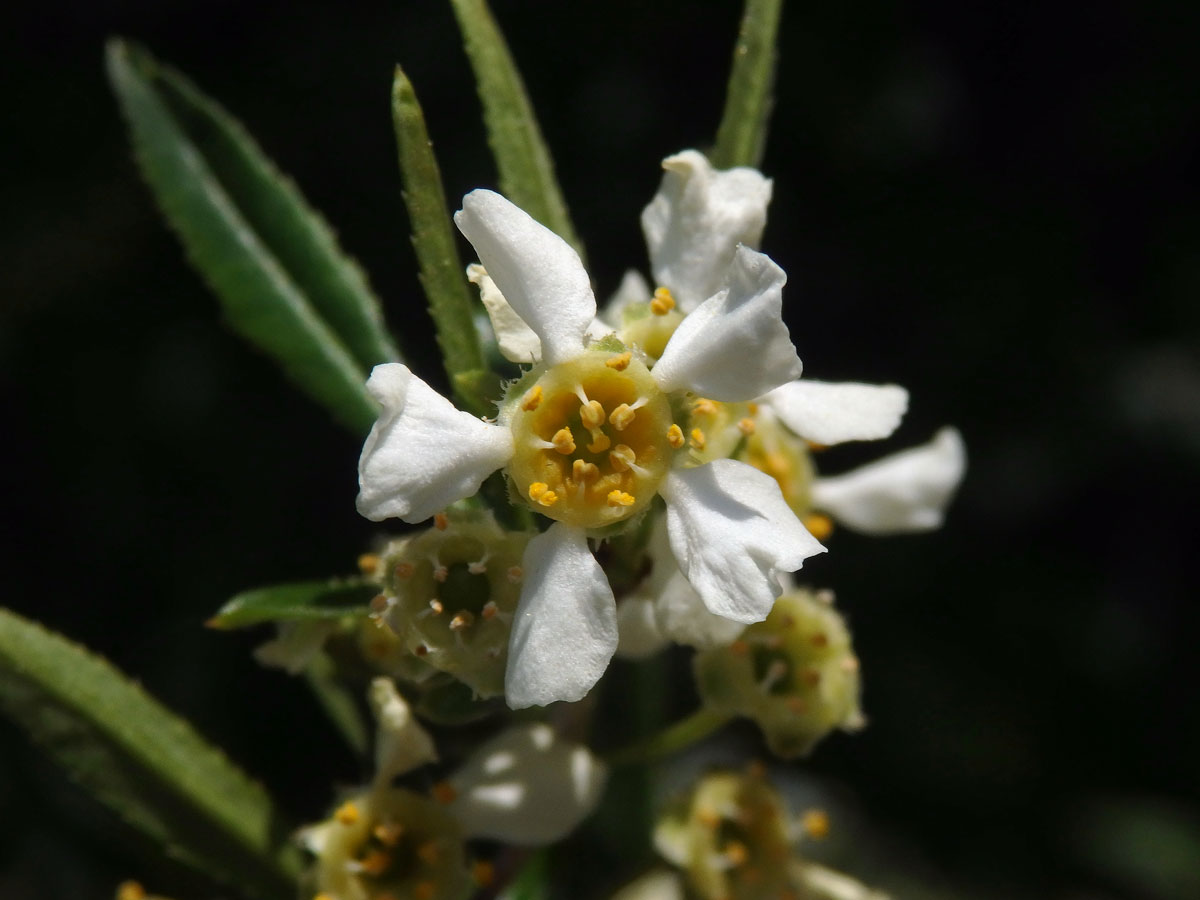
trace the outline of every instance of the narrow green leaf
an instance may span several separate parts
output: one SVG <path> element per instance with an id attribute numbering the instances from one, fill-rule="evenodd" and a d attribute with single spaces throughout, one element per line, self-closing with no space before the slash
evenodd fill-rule
<path id="1" fill-rule="evenodd" d="M 549 883 L 549 856 L 547 850 L 542 849 L 533 852 L 510 884 L 500 895 L 499 900 L 545 900 L 550 896 Z"/>
<path id="2" fill-rule="evenodd" d="M 368 601 L 379 592 L 378 586 L 358 577 L 302 582 L 272 586 L 243 592 L 230 599 L 206 624 L 213 628 L 226 629 L 240 628 L 267 622 L 339 619 L 351 615 L 367 615 Z"/>
<path id="3" fill-rule="evenodd" d="M 765 147 L 777 55 L 776 42 L 783 0 L 746 0 L 727 90 L 725 105 L 711 159 L 714 166 L 721 169 L 742 166 L 756 167 L 760 164 Z"/>
<path id="4" fill-rule="evenodd" d="M 477 373 L 484 368 L 484 359 L 473 318 L 477 303 L 469 288 L 455 242 L 454 233 L 439 170 L 420 105 L 410 82 L 398 65 L 395 70 L 392 95 L 392 109 L 399 163 L 404 189 L 403 195 L 412 229 L 412 240 L 420 268 L 420 278 L 428 300 L 447 374 L 455 394 L 464 407 L 482 415 L 494 412 L 487 395 L 479 390 L 482 383 Z"/>
<path id="5" fill-rule="evenodd" d="M 576 235 L 555 177 L 552 159 L 543 138 L 522 80 L 502 34 L 485 0 L 451 0 L 474 72 L 483 109 L 489 142 L 498 168 L 501 192 L 537 220 L 566 240 L 583 256 L 582 244 Z"/>
<path id="6" fill-rule="evenodd" d="M 279 820 L 266 793 L 196 732 L 104 660 L 68 640 L 6 610 L 0 609 L 0 708 L 26 731 L 73 779 L 132 826 L 163 846 L 171 855 L 221 881 L 263 898 L 294 895 L 299 855 L 288 839 L 290 828 Z"/>
<path id="7" fill-rule="evenodd" d="M 130 128 L 136 157 L 164 215 L 182 240 L 191 261 L 218 296 L 232 328 L 277 361 L 301 388 L 358 435 L 367 432 L 378 410 L 363 386 L 368 365 L 397 355 L 383 333 L 366 286 L 353 264 L 341 258 L 331 235 L 235 123 L 176 74 L 164 68 L 140 50 L 115 39 L 107 47 L 108 75 Z"/>

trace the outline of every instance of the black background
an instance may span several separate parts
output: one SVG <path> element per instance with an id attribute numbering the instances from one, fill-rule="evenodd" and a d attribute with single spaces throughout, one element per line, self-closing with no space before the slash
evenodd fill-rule
<path id="1" fill-rule="evenodd" d="M 960 426 L 971 454 L 967 481 L 941 533 L 878 541 L 842 533 L 805 572 L 838 590 L 863 659 L 869 730 L 826 742 L 805 766 L 849 787 L 879 833 L 898 837 L 930 878 L 964 895 L 1007 897 L 1186 897 L 1197 884 L 1196 772 L 1194 538 L 1200 450 L 1200 363 L 1197 359 L 1200 217 L 1194 176 L 1200 87 L 1193 62 L 1200 6 L 856 1 L 786 8 L 773 130 L 763 167 L 776 183 L 764 248 L 788 273 L 787 318 L 809 376 L 900 383 L 911 389 L 912 411 L 888 450 L 923 441 L 944 422 Z M 11 12 L 0 41 L 4 104 L 0 399 L 3 602 L 106 654 L 267 782 L 298 820 L 321 814 L 332 782 L 352 783 L 362 775 L 329 735 L 301 684 L 258 668 L 247 654 L 262 634 L 217 635 L 200 624 L 227 596 L 249 586 L 347 571 L 378 530 L 353 511 L 359 445 L 227 331 L 140 182 L 101 65 L 105 36 L 127 34 L 188 74 L 239 117 L 324 214 L 368 271 L 415 369 L 438 378 L 401 204 L 388 107 L 392 64 L 403 63 L 423 101 L 450 198 L 495 182 L 471 77 L 447 3 L 106 2 Z M 636 217 L 657 186 L 661 157 L 712 139 L 739 13 L 737 3 L 495 2 L 541 119 L 601 297 L 614 289 L 625 267 L 647 265 Z M 138 875 L 166 893 L 212 896 L 138 860 L 138 843 L 0 722 L 0 897 L 106 897 L 117 880 Z M 880 453 L 872 447 L 842 449 L 821 460 L 832 471 Z"/>

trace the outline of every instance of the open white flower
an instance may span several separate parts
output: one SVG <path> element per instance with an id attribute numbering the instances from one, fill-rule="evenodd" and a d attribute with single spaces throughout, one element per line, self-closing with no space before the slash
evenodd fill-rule
<path id="1" fill-rule="evenodd" d="M 690 441 L 673 418 L 673 406 L 691 392 L 718 400 L 741 401 L 757 397 L 799 376 L 801 366 L 780 315 L 785 274 L 768 257 L 742 246 L 735 251 L 722 288 L 698 306 L 676 330 L 652 368 L 617 342 L 591 341 L 597 309 L 586 272 L 571 246 L 498 194 L 480 189 L 467 195 L 454 220 L 475 248 L 487 274 L 511 309 L 537 337 L 541 361 L 512 388 L 494 425 L 459 411 L 399 363 L 377 366 L 367 388 L 383 409 L 361 454 L 358 508 L 367 518 L 418 522 L 475 491 L 491 472 L 504 467 L 518 497 L 556 524 L 530 541 L 523 560 L 524 582 L 513 624 L 505 686 L 508 703 L 514 708 L 582 698 L 605 670 L 618 642 L 613 594 L 586 541 L 642 514 L 657 494 L 666 501 L 669 542 L 680 569 L 710 611 L 742 623 L 763 620 L 780 591 L 777 573 L 797 570 L 806 558 L 825 549 L 797 521 L 772 478 L 739 461 L 721 460 L 693 468 L 674 467 L 674 457 Z"/>

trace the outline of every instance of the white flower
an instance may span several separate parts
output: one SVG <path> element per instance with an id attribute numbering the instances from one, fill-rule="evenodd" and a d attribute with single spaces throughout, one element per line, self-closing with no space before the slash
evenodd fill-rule
<path id="1" fill-rule="evenodd" d="M 395 516 L 414 523 L 475 492 L 489 473 L 503 466 L 520 497 L 556 523 L 529 543 L 523 561 L 524 581 L 512 628 L 505 695 L 513 708 L 582 698 L 604 671 L 618 643 L 614 595 L 586 542 L 645 511 L 656 494 L 666 501 L 669 542 L 679 567 L 710 611 L 742 623 L 762 620 L 779 592 L 777 573 L 797 570 L 805 558 L 824 550 L 791 513 L 772 478 L 731 459 L 687 469 L 672 466 L 673 457 L 689 441 L 673 418 L 671 399 L 692 391 L 721 400 L 746 401 L 799 376 L 800 364 L 780 315 L 784 273 L 768 257 L 742 246 L 734 252 L 724 286 L 695 309 L 666 344 L 653 369 L 621 346 L 594 342 L 596 305 L 585 270 L 571 246 L 498 194 L 478 189 L 465 197 L 455 221 L 476 250 L 490 280 L 510 308 L 537 337 L 541 362 L 511 389 L 495 425 L 460 412 L 399 363 L 377 366 L 367 387 L 383 408 L 360 457 L 359 512 L 375 520 Z"/>

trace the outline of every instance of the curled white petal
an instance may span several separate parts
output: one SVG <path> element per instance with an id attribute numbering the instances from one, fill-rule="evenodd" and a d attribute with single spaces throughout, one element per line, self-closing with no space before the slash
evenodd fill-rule
<path id="1" fill-rule="evenodd" d="M 737 638 L 744 626 L 742 622 L 735 621 L 710 611 L 701 597 L 677 567 L 662 589 L 656 607 L 658 627 L 661 633 L 672 641 L 700 649 L 729 643 Z"/>
<path id="2" fill-rule="evenodd" d="M 585 531 L 558 523 L 530 541 L 523 558 L 524 582 L 512 625 L 506 673 L 505 692 L 508 705 L 514 709 L 560 701 L 574 702 L 584 697 L 607 668 L 618 642 L 615 602 L 607 578 L 588 548 Z"/>
<path id="3" fill-rule="evenodd" d="M 456 501 L 476 493 L 484 478 L 510 460 L 513 450 L 510 431 L 460 411 L 402 364 L 392 363 L 376 366 L 366 384 L 367 390 L 381 406 L 380 416 L 366 439 L 359 462 L 358 512 L 375 521 L 395 517 L 414 523 L 423 521 Z"/>
<path id="4" fill-rule="evenodd" d="M 540 339 L 544 358 L 548 364 L 555 365 L 575 357 L 583 350 L 584 336 L 596 315 L 596 305 L 587 274 L 576 251 L 565 241 L 499 194 L 480 189 L 467 194 L 454 218 L 460 230 L 472 244 L 488 274 L 516 313 Z"/>
<path id="5" fill-rule="evenodd" d="M 644 659 L 650 657 L 670 644 L 670 640 L 660 630 L 657 622 L 655 597 L 635 595 L 624 598 L 617 607 L 618 645 L 616 655 L 628 659 Z"/>
<path id="6" fill-rule="evenodd" d="M 788 428 L 801 437 L 820 444 L 831 445 L 848 441 L 881 439 L 890 436 L 899 424 L 908 407 L 908 392 L 898 385 L 874 385 L 850 382 L 832 383 L 802 379 L 784 384 L 764 396 L 760 401 L 769 405 Z"/>
<path id="7" fill-rule="evenodd" d="M 450 810 L 469 836 L 493 839 L 524 846 L 538 846 L 552 843 L 568 834 L 595 808 L 602 791 L 606 774 L 604 765 L 583 746 L 558 737 L 547 724 L 512 727 L 478 748 L 449 780 L 456 792 Z"/>
<path id="8" fill-rule="evenodd" d="M 650 255 L 652 272 L 658 284 L 670 287 L 683 312 L 689 312 L 720 289 L 738 243 L 757 248 L 761 238 L 772 191 L 772 182 L 753 169 L 741 167 L 722 171 L 714 170 L 701 152 L 686 150 L 663 161 L 664 175 L 658 192 L 644 210 L 641 219 Z"/>
<path id="9" fill-rule="evenodd" d="M 368 695 L 377 726 L 375 784 L 389 785 L 394 777 L 408 772 L 426 763 L 436 761 L 437 755 L 432 738 L 414 717 L 408 704 L 397 690 L 393 681 L 385 676 L 372 679 Z"/>
<path id="10" fill-rule="evenodd" d="M 800 376 L 801 364 L 781 316 L 785 273 L 768 256 L 740 246 L 729 269 L 727 286 L 684 317 L 651 373 L 663 391 L 686 389 L 719 401 L 743 401 L 758 397 Z"/>
<path id="11" fill-rule="evenodd" d="M 537 335 L 512 308 L 481 264 L 471 264 L 466 269 L 468 280 L 479 287 L 480 297 L 489 317 L 501 353 L 508 361 L 529 364 L 541 359 L 541 342 Z"/>
<path id="12" fill-rule="evenodd" d="M 946 426 L 928 443 L 884 458 L 842 475 L 815 479 L 812 490 L 813 505 L 828 513 L 844 526 L 866 534 L 886 534 L 930 530 L 941 526 L 945 509 L 965 472 L 966 456 L 964 444 L 957 430 Z"/>
<path id="13" fill-rule="evenodd" d="M 805 559 L 826 549 L 805 529 L 785 502 L 775 479 L 744 463 L 722 459 L 692 469 L 672 470 L 662 491 L 667 503 L 667 525 L 670 544 L 682 572 L 711 612 L 737 622 L 749 623 L 764 620 L 781 591 L 779 574 L 798 570 Z"/>

